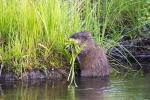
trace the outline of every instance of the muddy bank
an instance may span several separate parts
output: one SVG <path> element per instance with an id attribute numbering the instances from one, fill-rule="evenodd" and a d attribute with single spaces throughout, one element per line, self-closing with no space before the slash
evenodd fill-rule
<path id="1" fill-rule="evenodd" d="M 0 77 L 0 81 L 23 81 L 27 82 L 25 81 L 36 80 L 62 80 L 66 78 L 67 78 L 68 74 L 68 72 L 69 72 L 67 68 L 50 68 L 46 70 L 33 69 L 33 70 L 23 72 L 21 75 L 17 75 L 15 72 L 11 71 L 2 71 Z"/>
<path id="2" fill-rule="evenodd" d="M 150 73 L 150 38 L 148 37 L 149 38 L 144 38 L 132 40 L 128 40 L 120 42 L 116 47 L 112 49 L 111 55 L 113 58 L 113 59 L 117 60 L 118 63 L 123 65 L 126 66 L 130 66 L 134 69 L 137 70 L 141 70 L 141 69 L 146 73 Z M 120 68 L 122 68 L 121 66 Z"/>
<path id="3" fill-rule="evenodd" d="M 125 71 L 129 69 L 121 66 L 120 67 L 121 63 L 123 66 L 130 66 L 134 69 L 137 70 L 141 70 L 141 69 L 146 73 L 150 73 L 150 38 L 142 38 L 144 39 L 129 40 L 123 41 L 119 43 L 118 44 L 117 46 L 113 48 L 111 53 L 112 59 L 116 61 L 114 66 L 113 64 L 112 67 L 113 67 L 125 70 Z M 65 67 L 66 68 L 50 68 L 46 70 L 44 70 L 34 69 L 29 71 L 29 70 L 24 72 L 20 75 L 18 75 L 11 71 L 6 71 L 2 70 L 2 71 L 0 74 L 0 81 L 23 81 L 38 80 L 62 80 L 68 77 L 69 69 Z M 119 63 L 118 66 L 115 64 Z"/>

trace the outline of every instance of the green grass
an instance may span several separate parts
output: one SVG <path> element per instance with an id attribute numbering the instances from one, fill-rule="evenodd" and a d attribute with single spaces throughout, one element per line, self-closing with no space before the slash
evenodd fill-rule
<path id="1" fill-rule="evenodd" d="M 69 60 L 70 58 L 70 64 L 71 66 L 67 81 L 71 82 L 70 83 L 69 86 L 70 88 L 73 84 L 76 88 L 77 86 L 76 82 L 75 79 L 76 81 L 75 75 L 76 77 L 76 68 L 77 70 L 75 62 L 78 56 L 82 50 L 82 48 L 80 48 L 77 42 L 77 41 L 71 39 L 67 39 L 69 40 L 67 41 L 65 49 L 66 49 L 66 54 L 70 56 Z M 71 50 L 70 53 L 68 52 L 69 48 Z"/>
<path id="2" fill-rule="evenodd" d="M 22 70 L 35 68 L 40 67 L 46 68 L 49 67 L 63 67 L 65 62 L 63 60 L 63 55 L 64 49 L 63 51 L 64 43 L 64 36 L 67 35 L 69 36 L 75 32 L 76 31 L 72 29 L 76 25 L 80 24 L 73 21 L 70 21 L 72 16 L 73 15 L 69 15 L 75 12 L 69 12 L 68 13 L 70 4 L 61 1 L 49 0 L 38 1 L 30 0 L 15 0 L 5 1 L 1 0 L 1 9 L 0 15 L 1 17 L 0 26 L 1 37 L 5 39 L 4 40 L 5 44 L 2 44 L 1 49 L 2 62 L 6 63 L 8 68 L 12 69 L 17 70 L 20 72 Z M 78 21 L 78 18 L 74 18 L 73 20 Z"/>
<path id="3" fill-rule="evenodd" d="M 63 67 L 69 64 L 65 58 L 64 60 L 65 52 L 64 48 L 65 44 L 65 38 L 68 37 L 76 32 L 83 31 L 88 31 L 92 32 L 96 42 L 104 46 L 109 50 L 125 35 L 129 35 L 133 37 L 137 34 L 144 22 L 149 22 L 149 18 L 145 17 L 148 11 L 149 10 L 144 8 L 149 4 L 146 0 L 98 0 L 96 1 L 86 0 L 29 0 L 0 0 L 0 61 L 4 64 L 4 68 L 8 70 L 12 70 L 17 73 L 21 73 L 26 70 L 29 70 L 34 68 L 38 68 L 45 69 L 51 67 Z"/>

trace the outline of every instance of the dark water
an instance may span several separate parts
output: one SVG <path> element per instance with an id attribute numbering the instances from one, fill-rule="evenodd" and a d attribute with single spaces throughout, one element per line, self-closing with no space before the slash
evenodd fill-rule
<path id="1" fill-rule="evenodd" d="M 97 79 L 86 79 L 86 78 L 78 80 L 78 87 L 76 88 L 67 88 L 67 84 L 64 82 L 53 82 L 55 81 L 48 82 L 44 82 L 44 81 L 39 83 L 35 81 L 33 82 L 29 82 L 30 85 L 19 83 L 14 83 L 13 85 L 8 83 L 1 83 L 0 88 L 0 100 L 150 100 L 150 77 L 143 77 L 145 78 L 135 79 L 118 79 L 114 80 L 112 79 L 109 81 Z"/>

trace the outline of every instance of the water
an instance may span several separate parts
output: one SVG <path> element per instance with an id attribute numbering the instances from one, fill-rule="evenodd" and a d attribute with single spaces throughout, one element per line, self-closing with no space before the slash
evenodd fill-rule
<path id="1" fill-rule="evenodd" d="M 111 79 L 110 81 L 102 80 L 101 80 L 97 78 L 89 79 L 90 78 L 85 78 L 78 80 L 78 87 L 76 88 L 67 88 L 67 86 L 66 82 L 63 81 L 59 82 L 51 81 L 47 82 L 41 81 L 42 82 L 37 82 L 35 81 L 27 83 L 31 85 L 29 85 L 21 83 L 14 83 L 13 85 L 8 83 L 1 83 L 0 88 L 0 100 L 150 100 L 150 77 L 143 77 L 145 78 L 135 79 Z"/>

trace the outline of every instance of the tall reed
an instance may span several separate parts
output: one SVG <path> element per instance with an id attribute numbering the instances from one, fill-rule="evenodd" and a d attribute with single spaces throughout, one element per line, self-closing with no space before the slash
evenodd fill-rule
<path id="1" fill-rule="evenodd" d="M 127 34 L 135 34 L 134 30 L 138 29 L 142 24 L 144 20 L 138 20 L 145 15 L 140 13 L 144 10 L 144 5 L 147 0 L 102 0 L 92 0 L 94 1 L 88 0 L 0 0 L 0 54 L 1 60 L 4 64 L 5 69 L 12 70 L 18 73 L 25 71 L 26 69 L 39 68 L 43 68 L 45 69 L 49 67 L 63 67 L 66 63 L 64 57 L 65 36 L 69 37 L 73 33 L 81 31 L 88 31 L 93 32 L 93 37 L 94 35 L 95 40 L 103 46 L 105 46 L 109 49 L 115 45 L 114 41 L 118 41 L 123 36 Z M 125 30 L 128 32 L 124 33 L 124 31 Z M 109 46 L 107 43 L 109 40 Z"/>

